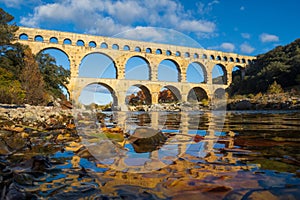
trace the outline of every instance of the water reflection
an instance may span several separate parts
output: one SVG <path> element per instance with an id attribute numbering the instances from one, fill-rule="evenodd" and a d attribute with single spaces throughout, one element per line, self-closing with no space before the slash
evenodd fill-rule
<path id="1" fill-rule="evenodd" d="M 112 127 L 122 124 L 118 120 L 122 119 L 124 129 L 129 130 L 133 127 L 149 127 L 153 120 L 157 118 L 157 123 L 152 123 L 162 132 L 157 132 L 159 137 L 163 134 L 168 139 L 154 149 L 138 150 L 134 148 L 134 144 L 128 141 L 115 152 L 107 152 L 107 155 L 101 155 L 104 159 L 97 159 L 93 154 L 99 152 L 99 146 L 87 149 L 86 144 L 73 141 L 65 141 L 63 149 L 57 144 L 50 144 L 33 136 L 32 141 L 37 140 L 41 142 L 35 148 L 9 156 L 6 160 L 17 162 L 21 160 L 20 154 L 25 152 L 27 156 L 39 154 L 43 157 L 34 157 L 35 162 L 38 166 L 21 169 L 17 166 L 11 170 L 18 173 L 10 189 L 15 192 L 24 191 L 39 198 L 64 199 L 74 199 L 83 198 L 100 199 L 104 198 L 115 199 L 164 199 L 168 198 L 215 199 L 297 199 L 300 194 L 300 147 L 299 143 L 300 123 L 300 112 L 271 112 L 227 112 L 226 118 L 222 119 L 222 115 L 218 113 L 201 112 L 149 114 L 141 112 L 133 113 L 124 116 L 124 112 L 116 115 L 107 115 L 108 120 L 103 121 Z M 0 165 L 0 177 L 13 176 L 12 171 L 8 171 L 1 160 Z M 137 170 L 146 165 L 146 169 L 153 169 L 145 173 L 130 173 L 131 168 Z M 97 137 L 90 132 L 86 132 L 88 140 L 94 141 Z M 110 138 L 106 143 L 102 143 L 102 149 L 109 145 L 109 141 L 115 145 L 114 139 Z M 0 137 L 6 144 L 10 144 L 12 139 L 8 137 Z M 82 124 L 91 126 L 93 131 L 95 124 L 81 121 Z M 125 120 L 130 122 L 126 128 Z M 127 134 L 134 135 L 134 131 Z M 111 166 L 118 165 L 118 169 Z M 40 152 L 43 148 L 48 150 Z"/>

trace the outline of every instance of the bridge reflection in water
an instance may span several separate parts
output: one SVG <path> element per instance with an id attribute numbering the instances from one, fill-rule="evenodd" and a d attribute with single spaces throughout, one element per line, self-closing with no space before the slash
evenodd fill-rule
<path id="1" fill-rule="evenodd" d="M 137 147 L 127 141 L 118 141 L 119 143 L 112 142 L 101 130 L 102 125 L 96 122 L 95 114 L 90 111 L 80 112 L 80 115 L 85 117 L 78 120 L 78 131 L 82 137 L 82 141 L 90 152 L 99 162 L 112 168 L 118 171 L 124 171 L 136 173 L 141 173 L 155 171 L 163 168 L 187 154 L 212 162 L 216 159 L 218 159 L 214 152 L 214 144 L 225 134 L 222 130 L 226 112 L 219 109 L 219 111 L 205 112 L 196 111 L 192 112 L 125 112 L 119 111 L 107 113 L 107 121 L 111 121 L 106 126 L 117 127 L 122 127 L 122 130 L 131 136 L 137 130 L 143 128 L 151 128 L 160 132 L 167 137 L 166 141 L 162 141 L 159 145 L 155 146 L 159 138 L 151 137 L 143 143 L 138 144 L 142 146 Z M 232 142 L 226 141 L 227 148 L 232 148 Z M 138 153 L 136 148 L 143 149 Z M 229 154 L 227 159 L 232 159 Z M 120 144 L 125 144 L 124 148 Z"/>

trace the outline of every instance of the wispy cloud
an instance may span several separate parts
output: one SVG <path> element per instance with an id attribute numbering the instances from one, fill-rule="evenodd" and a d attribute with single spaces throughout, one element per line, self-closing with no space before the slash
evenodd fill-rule
<path id="1" fill-rule="evenodd" d="M 11 8 L 18 8 L 18 9 L 24 6 L 28 6 L 37 5 L 41 3 L 41 0 L 0 0 L 0 2 L 4 3 L 6 7 Z"/>
<path id="2" fill-rule="evenodd" d="M 244 11 L 245 9 L 244 5 L 243 7 L 242 5 L 240 8 L 241 11 Z"/>
<path id="3" fill-rule="evenodd" d="M 275 42 L 279 41 L 279 37 L 278 36 L 266 33 L 262 33 L 260 36 L 260 41 L 264 43 L 269 42 Z"/>
<path id="4" fill-rule="evenodd" d="M 220 46 L 220 48 L 226 51 L 233 52 L 235 48 L 235 45 L 234 44 L 225 42 L 226 43 L 222 43 Z"/>
<path id="5" fill-rule="evenodd" d="M 184 8 L 184 7 L 180 2 L 173 0 L 157 0 L 145 1 L 123 0 L 124 1 L 104 0 L 100 1 L 96 0 L 68 0 L 64 1 L 58 1 L 54 3 L 41 4 L 35 7 L 34 11 L 31 15 L 21 18 L 21 24 L 26 26 L 35 27 L 40 27 L 44 24 L 56 24 L 63 25 L 64 23 L 73 24 L 76 30 L 92 34 L 106 35 L 110 36 L 136 27 L 147 26 L 169 28 L 188 33 L 193 33 L 196 35 L 209 34 L 213 35 L 216 30 L 216 24 L 212 21 L 203 19 L 199 19 L 199 15 Z M 211 6 L 218 3 L 218 1 L 211 1 L 208 6 Z"/>
<path id="6" fill-rule="evenodd" d="M 256 49 L 247 43 L 245 41 L 244 43 L 240 45 L 240 49 L 242 53 L 246 53 L 249 54 L 251 53 Z"/>

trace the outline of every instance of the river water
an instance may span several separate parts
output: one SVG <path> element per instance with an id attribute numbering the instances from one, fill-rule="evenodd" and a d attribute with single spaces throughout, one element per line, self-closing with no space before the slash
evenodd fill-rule
<path id="1" fill-rule="evenodd" d="M 91 127 L 79 120 L 77 130 L 82 138 L 81 143 L 72 141 L 65 141 L 65 147 L 54 143 L 50 143 L 45 140 L 35 148 L 25 152 L 27 156 L 34 155 L 37 162 L 45 167 L 41 171 L 39 166 L 26 171 L 19 166 L 14 167 L 15 173 L 21 174 L 14 178 L 16 190 L 24 192 L 32 198 L 57 199 L 200 199 L 300 199 L 300 111 L 220 111 L 206 112 L 192 112 L 184 113 L 178 112 L 152 113 L 136 112 L 128 114 L 124 117 L 121 113 L 108 113 L 101 121 L 108 126 L 120 125 L 131 136 L 138 127 L 151 126 L 161 131 L 152 137 L 135 143 L 115 137 L 109 136 L 109 140 L 103 139 L 98 143 Z M 11 154 L 5 158 L 10 162 L 21 162 L 20 155 L 24 156 L 21 151 L 16 154 Z"/>

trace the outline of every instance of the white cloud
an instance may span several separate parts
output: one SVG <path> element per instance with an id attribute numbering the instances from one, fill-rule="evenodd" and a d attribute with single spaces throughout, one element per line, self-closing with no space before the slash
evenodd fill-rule
<path id="1" fill-rule="evenodd" d="M 278 36 L 266 33 L 262 33 L 260 36 L 261 43 L 262 42 L 264 43 L 269 42 L 275 42 L 279 41 L 279 37 Z"/>
<path id="2" fill-rule="evenodd" d="M 199 15 L 185 9 L 181 3 L 175 0 L 154 0 L 148 1 L 122 0 L 100 0 L 67 0 L 63 1 L 61 0 L 54 3 L 41 4 L 35 8 L 33 13 L 25 17 L 21 18 L 21 24 L 25 26 L 34 27 L 40 27 L 44 24 L 56 24 L 61 26 L 65 24 L 69 24 L 73 25 L 75 30 L 77 30 L 93 34 L 106 35 L 110 36 L 129 29 L 141 26 L 147 26 L 167 28 L 171 28 L 188 33 L 195 33 L 195 35 L 209 34 L 213 35 L 215 34 L 216 26 L 214 22 L 206 20 L 199 20 Z M 218 3 L 218 1 L 213 1 L 206 5 L 210 7 L 213 5 Z"/>
<path id="3" fill-rule="evenodd" d="M 18 9 L 24 6 L 39 5 L 37 4 L 41 3 L 41 0 L 0 0 L 0 2 L 4 3 L 6 7 L 11 8 L 18 8 Z"/>
<path id="4" fill-rule="evenodd" d="M 233 52 L 235 48 L 235 45 L 234 44 L 225 42 L 226 43 L 222 43 L 220 46 L 220 48 L 226 51 Z"/>
<path id="5" fill-rule="evenodd" d="M 249 54 L 251 53 L 256 49 L 247 43 L 245 41 L 244 43 L 240 45 L 240 49 L 242 53 L 246 53 Z"/>
<path id="6" fill-rule="evenodd" d="M 241 33 L 241 36 L 245 39 L 250 39 L 251 35 L 248 33 Z"/>

